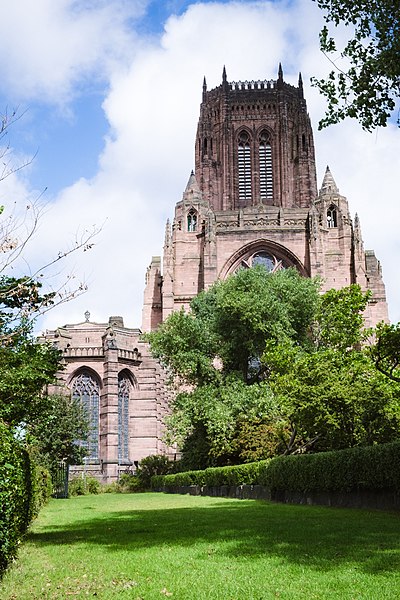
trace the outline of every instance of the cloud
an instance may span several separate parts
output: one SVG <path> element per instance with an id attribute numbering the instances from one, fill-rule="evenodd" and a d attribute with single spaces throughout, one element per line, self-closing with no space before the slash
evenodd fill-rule
<path id="1" fill-rule="evenodd" d="M 0 22 L 0 55 L 7 58 L 0 61 L 0 76 L 3 88 L 7 88 L 9 96 L 15 95 L 21 99 L 38 99 L 42 101 L 62 104 L 68 101 L 85 83 L 85 79 L 91 77 L 108 77 L 111 71 L 117 68 L 120 61 L 125 59 L 132 50 L 132 46 L 135 41 L 134 31 L 128 28 L 128 19 L 140 18 L 147 3 L 142 0 L 100 0 L 91 2 L 86 0 L 19 0 L 15 2 L 7 2 L 7 7 L 3 6 Z"/>
<path id="2" fill-rule="evenodd" d="M 84 310 L 89 309 L 93 320 L 106 321 L 111 314 L 121 314 L 129 326 L 140 326 L 145 271 L 153 255 L 161 255 L 166 218 L 173 216 L 174 206 L 181 197 L 194 162 L 194 142 L 204 74 L 210 89 L 220 84 L 223 65 L 227 67 L 228 81 L 276 78 L 279 61 L 283 63 L 285 80 L 297 84 L 298 72 L 302 71 L 308 105 L 314 126 L 319 185 L 328 163 L 342 194 L 348 197 L 352 214 L 357 211 L 361 220 L 366 248 L 374 248 L 382 263 L 394 320 L 400 320 L 400 292 L 396 290 L 398 202 L 395 193 L 400 159 L 392 152 L 397 143 L 398 130 L 393 126 L 372 135 L 363 132 L 357 123 L 345 123 L 317 133 L 317 122 L 324 110 L 324 101 L 309 84 L 310 75 L 325 73 L 330 67 L 318 50 L 318 33 L 323 19 L 316 5 L 308 0 L 298 0 L 293 2 L 263 2 L 193 3 L 183 14 L 170 16 L 161 36 L 149 38 L 124 29 L 121 19 L 113 20 L 105 27 L 108 2 L 95 12 L 97 26 L 83 42 L 77 32 L 86 31 L 88 14 L 71 13 L 72 3 L 63 2 L 61 13 L 76 33 L 79 49 L 66 47 L 66 57 L 61 61 L 60 82 L 55 76 L 47 88 L 48 97 L 57 97 L 57 84 L 65 95 L 73 95 L 76 73 L 81 78 L 96 66 L 107 63 L 109 87 L 102 105 L 109 129 L 99 161 L 99 171 L 93 179 L 81 179 L 58 194 L 41 224 L 41 240 L 31 250 L 30 259 L 37 262 L 43 254 L 56 252 L 63 240 L 73 239 L 79 227 L 104 224 L 93 251 L 73 256 L 65 268 L 89 282 L 89 293 L 47 315 L 42 327 L 52 327 L 68 322 L 82 321 Z M 36 63 L 34 53 L 25 77 L 34 79 Z M 108 61 L 108 51 L 122 30 L 122 40 Z M 87 57 L 82 58 L 83 49 L 91 38 L 95 41 Z M 52 48 L 56 27 L 42 43 Z M 46 87 L 45 78 L 40 76 L 38 86 Z M 133 3 L 139 12 L 144 4 Z M 39 10 L 43 10 L 46 3 L 41 0 Z M 100 32 L 105 34 L 105 40 L 99 41 Z"/>

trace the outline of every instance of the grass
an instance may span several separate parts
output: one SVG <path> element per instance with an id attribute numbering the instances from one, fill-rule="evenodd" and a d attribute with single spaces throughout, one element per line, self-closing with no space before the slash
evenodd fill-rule
<path id="1" fill-rule="evenodd" d="M 102 599 L 120 598 L 150 600 L 170 597 L 174 600 L 310 600 L 314 599 L 381 600 L 398 598 L 400 587 L 400 515 L 393 513 L 282 505 L 257 501 L 155 494 L 142 494 L 86 496 L 65 500 L 53 500 L 42 511 L 21 548 L 18 559 L 0 584 L 0 599 L 7 600 L 57 599 L 95 597 Z"/>

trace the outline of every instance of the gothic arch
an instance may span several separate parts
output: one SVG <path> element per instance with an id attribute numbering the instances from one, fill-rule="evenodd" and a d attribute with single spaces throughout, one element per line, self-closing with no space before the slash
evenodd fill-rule
<path id="1" fill-rule="evenodd" d="M 131 464 L 129 456 L 129 451 L 130 429 L 129 425 L 132 412 L 131 402 L 133 398 L 135 389 L 138 388 L 136 379 L 129 369 L 125 368 L 118 373 L 118 464 Z"/>
<path id="2" fill-rule="evenodd" d="M 297 256 L 285 247 L 277 243 L 267 239 L 258 239 L 244 246 L 234 253 L 226 262 L 219 274 L 218 279 L 224 279 L 235 272 L 241 266 L 244 261 L 248 262 L 250 258 L 257 254 L 265 253 L 271 256 L 275 261 L 276 266 L 281 260 L 282 268 L 295 267 L 302 276 L 308 277 L 309 274 Z"/>
<path id="3" fill-rule="evenodd" d="M 98 374 L 92 369 L 88 367 L 82 366 L 73 373 L 69 380 L 69 386 L 72 398 L 80 402 L 87 414 L 89 421 L 90 429 L 87 441 L 80 442 L 87 450 L 87 459 L 91 462 L 95 463 L 99 461 L 99 431 L 100 409 L 101 380 Z"/>

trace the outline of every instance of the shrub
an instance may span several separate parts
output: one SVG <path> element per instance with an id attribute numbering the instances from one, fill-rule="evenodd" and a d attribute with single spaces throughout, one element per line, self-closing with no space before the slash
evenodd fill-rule
<path id="1" fill-rule="evenodd" d="M 129 493 L 140 492 L 144 490 L 140 477 L 134 474 L 125 473 L 121 475 L 117 484 L 117 491 L 121 493 Z"/>
<path id="2" fill-rule="evenodd" d="M 353 490 L 391 490 L 400 491 L 400 441 L 387 444 L 364 447 L 357 447 L 338 451 L 324 452 L 313 454 L 282 456 L 265 461 L 234 466 L 211 468 L 200 471 L 191 471 L 152 478 L 152 488 L 170 490 L 191 485 L 210 486 L 257 484 L 263 485 L 273 491 L 310 492 L 345 492 Z"/>
<path id="3" fill-rule="evenodd" d="M 51 493 L 51 483 L 49 473 L 35 464 L 30 455 L 21 442 L 17 440 L 12 430 L 0 420 L 0 575 L 6 568 L 9 562 L 15 557 L 18 546 L 31 521 L 38 513 L 40 508 L 48 499 Z"/>
<path id="4" fill-rule="evenodd" d="M 135 476 L 139 478 L 142 489 L 151 489 L 151 478 L 156 475 L 165 475 L 171 472 L 174 467 L 174 463 L 168 459 L 168 457 L 164 455 L 151 455 L 144 458 L 140 462 Z"/>

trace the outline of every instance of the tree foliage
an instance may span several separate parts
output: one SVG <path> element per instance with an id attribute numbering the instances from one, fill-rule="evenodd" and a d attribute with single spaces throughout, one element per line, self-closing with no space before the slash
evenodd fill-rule
<path id="1" fill-rule="evenodd" d="M 345 25 L 349 34 L 349 39 L 341 51 L 337 46 L 335 39 L 331 36 L 328 26 L 324 26 L 320 34 L 320 47 L 325 54 L 333 57 L 331 61 L 334 67 L 325 79 L 313 78 L 313 82 L 328 101 L 326 115 L 319 123 L 320 128 L 339 122 L 347 117 L 356 118 L 365 130 L 369 131 L 379 126 L 385 126 L 393 113 L 400 95 L 400 13 L 398 0 L 314 0 L 324 12 L 325 21 L 335 27 L 341 24 Z M 398 117 L 397 122 L 400 126 L 400 121 Z"/>
<path id="2" fill-rule="evenodd" d="M 27 427 L 29 443 L 36 449 L 38 460 L 48 468 L 52 474 L 56 472 L 60 463 L 73 464 L 81 464 L 87 451 L 82 441 L 87 439 L 89 431 L 89 424 L 87 412 L 79 401 L 69 396 L 61 395 L 49 395 L 46 399 L 46 404 L 35 417 L 31 416 Z"/>
<path id="3" fill-rule="evenodd" d="M 271 274 L 262 265 L 248 270 L 243 270 L 198 295 L 191 303 L 191 311 L 172 313 L 159 329 L 148 336 L 153 351 L 169 369 L 176 393 L 171 414 L 167 420 L 168 442 L 177 442 L 183 451 L 183 463 L 186 468 L 199 468 L 257 460 L 275 455 L 343 448 L 390 441 L 396 438 L 400 429 L 400 388 L 378 372 L 362 342 L 369 331 L 364 329 L 363 314 L 370 296 L 356 285 L 319 295 L 319 281 L 303 278 L 295 271 L 290 269 Z"/>
<path id="4" fill-rule="evenodd" d="M 391 325 L 382 322 L 376 327 L 375 334 L 375 341 L 370 348 L 370 353 L 377 369 L 393 381 L 400 382 L 400 323 Z"/>

